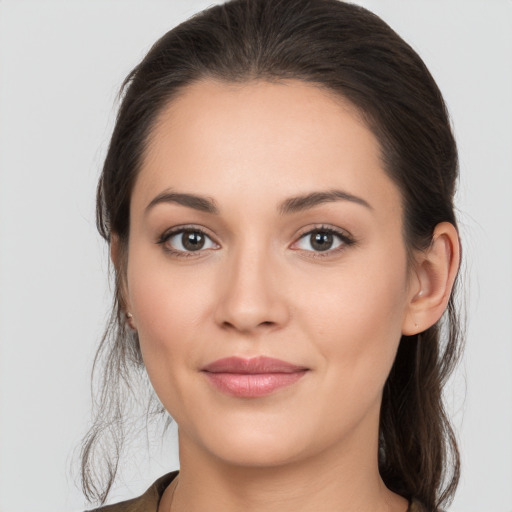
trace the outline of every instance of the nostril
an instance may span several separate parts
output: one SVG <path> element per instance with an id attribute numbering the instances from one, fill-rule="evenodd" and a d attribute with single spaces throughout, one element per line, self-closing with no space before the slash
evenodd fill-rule
<path id="1" fill-rule="evenodd" d="M 237 325 L 228 321 L 224 321 L 221 325 L 223 329 L 229 330 L 246 331 L 252 330 L 253 328 L 254 327 L 250 326 Z M 276 325 L 276 323 L 272 321 L 264 321 L 257 324 L 255 328 L 262 327 L 272 327 Z"/>

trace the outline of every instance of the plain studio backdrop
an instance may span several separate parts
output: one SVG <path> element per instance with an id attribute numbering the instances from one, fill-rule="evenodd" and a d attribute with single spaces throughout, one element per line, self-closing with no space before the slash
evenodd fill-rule
<path id="1" fill-rule="evenodd" d="M 90 421 L 89 374 L 96 345 L 100 338 L 111 299 L 107 282 L 107 250 L 95 231 L 94 206 L 95 187 L 112 127 L 118 86 L 155 40 L 179 22 L 211 4 L 212 0 L 60 0 L 0 0 L 0 511 L 5 512 L 48 512 L 82 510 L 86 505 L 76 485 L 74 452 Z M 464 251 L 469 324 L 465 360 L 447 390 L 448 403 L 457 428 L 463 460 L 462 481 L 451 512 L 512 512 L 512 3 L 508 0 L 370 0 L 359 2 L 381 16 L 419 52 L 431 70 L 447 100 L 459 146 L 462 177 L 457 198 Z M 142 438 L 131 450 L 110 500 L 115 501 L 139 495 L 156 477 L 178 467 L 174 430 L 163 443 Z"/>

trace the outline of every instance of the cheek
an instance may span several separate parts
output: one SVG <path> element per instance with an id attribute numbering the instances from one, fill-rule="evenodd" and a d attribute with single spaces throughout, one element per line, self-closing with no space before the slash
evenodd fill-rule
<path id="1" fill-rule="evenodd" d="M 402 256 L 395 253 L 387 257 L 375 258 L 359 261 L 357 265 L 340 266 L 339 271 L 331 273 L 323 279 L 316 278 L 314 292 L 302 295 L 299 317 L 303 323 L 301 327 L 316 341 L 326 365 L 332 368 L 333 379 L 335 373 L 351 385 L 359 386 L 374 379 L 379 386 L 384 383 L 392 365 L 401 336 L 402 323 L 406 309 L 407 285 L 405 268 L 406 264 L 405 254 Z"/>
<path id="2" fill-rule="evenodd" d="M 174 271 L 165 258 L 150 250 L 133 248 L 128 265 L 128 279 L 129 299 L 139 337 L 142 354 L 148 373 L 156 389 L 159 384 L 154 380 L 171 378 L 175 373 L 193 364 L 201 350 L 201 342 L 206 337 L 197 335 L 204 323 L 205 310 L 209 299 L 204 292 L 211 288 L 205 281 L 205 277 L 192 274 L 178 270 Z M 201 290 L 196 286 L 202 281 Z"/>
<path id="3" fill-rule="evenodd" d="M 193 378 L 197 372 L 197 365 L 207 348 L 208 340 L 212 338 L 205 331 L 205 313 L 208 299 L 204 292 L 212 288 L 196 273 L 192 274 L 173 270 L 159 258 L 152 259 L 134 254 L 128 277 L 130 298 L 139 339 L 142 356 L 149 379 L 159 399 L 169 413 L 180 425 L 184 425 L 202 409 L 194 407 L 193 390 L 196 383 Z M 201 289 L 197 288 L 201 282 Z"/>

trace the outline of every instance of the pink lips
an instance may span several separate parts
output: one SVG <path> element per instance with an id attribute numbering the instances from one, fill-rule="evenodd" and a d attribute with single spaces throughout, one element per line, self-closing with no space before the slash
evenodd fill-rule
<path id="1" fill-rule="evenodd" d="M 213 385 L 222 392 L 238 397 L 257 397 L 267 395 L 278 389 L 292 384 L 304 376 L 309 369 L 276 359 L 262 356 L 257 358 L 247 359 L 236 357 L 231 357 L 218 360 L 205 366 L 202 371 Z"/>

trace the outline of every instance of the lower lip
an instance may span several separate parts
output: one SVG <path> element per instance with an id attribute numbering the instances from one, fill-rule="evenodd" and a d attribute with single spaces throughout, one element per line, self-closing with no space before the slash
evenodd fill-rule
<path id="1" fill-rule="evenodd" d="M 222 392 L 233 396 L 249 398 L 265 396 L 279 389 L 290 385 L 296 382 L 306 374 L 307 370 L 297 372 L 289 373 L 242 374 L 203 372 L 214 386 Z"/>

